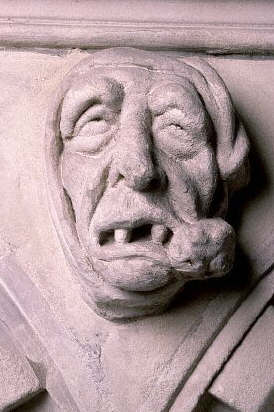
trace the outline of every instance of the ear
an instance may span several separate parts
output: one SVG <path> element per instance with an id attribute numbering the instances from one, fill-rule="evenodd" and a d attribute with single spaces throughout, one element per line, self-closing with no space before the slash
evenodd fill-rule
<path id="1" fill-rule="evenodd" d="M 249 143 L 244 127 L 235 110 L 229 93 L 223 81 L 214 69 L 206 62 L 197 58 L 192 58 L 183 60 L 191 66 L 195 69 L 192 80 L 197 90 L 202 97 L 208 112 L 212 120 L 216 135 L 216 156 L 221 178 L 228 186 L 229 192 L 237 190 L 248 183 L 249 177 L 249 165 L 248 161 Z"/>

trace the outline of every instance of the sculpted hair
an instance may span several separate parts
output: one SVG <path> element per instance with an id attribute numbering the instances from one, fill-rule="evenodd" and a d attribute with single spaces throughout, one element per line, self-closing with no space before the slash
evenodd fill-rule
<path id="1" fill-rule="evenodd" d="M 190 59 L 184 59 L 184 62 L 194 68 L 196 72 L 192 79 L 192 81 L 197 90 L 202 97 L 206 107 L 214 126 L 216 138 L 215 144 L 216 156 L 221 178 L 228 186 L 230 192 L 237 190 L 246 185 L 249 179 L 249 166 L 248 162 L 249 144 L 247 136 L 243 125 L 233 106 L 230 95 L 223 81 L 213 68 L 203 60 L 195 58 Z"/>

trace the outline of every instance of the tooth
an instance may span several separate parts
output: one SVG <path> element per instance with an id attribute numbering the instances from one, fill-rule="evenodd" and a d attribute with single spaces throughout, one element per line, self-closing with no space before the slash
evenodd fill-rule
<path id="1" fill-rule="evenodd" d="M 151 233 L 152 239 L 155 243 L 162 243 L 165 241 L 167 234 L 167 228 L 162 225 L 153 225 L 151 229 Z"/>
<path id="2" fill-rule="evenodd" d="M 129 242 L 130 238 L 130 230 L 124 229 L 116 229 L 114 234 L 115 238 L 115 241 L 118 243 L 125 243 Z"/>
<path id="3" fill-rule="evenodd" d="M 95 232 L 95 231 L 91 233 L 91 240 L 93 244 L 93 245 L 98 246 L 100 243 L 100 234 L 99 232 Z"/>

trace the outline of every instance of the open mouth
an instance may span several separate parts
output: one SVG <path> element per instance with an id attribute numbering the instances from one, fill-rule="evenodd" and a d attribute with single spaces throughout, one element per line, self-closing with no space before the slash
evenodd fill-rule
<path id="1" fill-rule="evenodd" d="M 126 228 L 119 228 L 99 231 L 98 241 L 100 246 L 103 246 L 107 244 L 114 243 L 123 244 L 127 243 L 142 242 L 149 242 L 151 241 L 159 244 L 163 244 L 167 243 L 171 235 L 171 230 L 163 225 L 144 224 L 130 229 Z"/>
<path id="2" fill-rule="evenodd" d="M 172 231 L 167 227 L 163 225 L 159 224 L 151 224 L 145 223 L 129 228 L 125 227 L 109 228 L 98 231 L 96 237 L 97 243 L 101 246 L 113 244 L 119 244 L 117 245 L 125 244 L 129 243 L 152 242 L 163 245 L 167 243 L 172 235 Z"/>
<path id="3" fill-rule="evenodd" d="M 105 225 L 99 229 L 92 231 L 91 238 L 91 248 L 93 257 L 107 261 L 128 258 L 126 259 L 142 258 L 157 261 L 169 265 L 169 260 L 167 256 L 166 251 L 173 233 L 171 229 L 160 223 L 152 223 L 145 221 L 141 221 L 133 223 L 123 222 Z"/>

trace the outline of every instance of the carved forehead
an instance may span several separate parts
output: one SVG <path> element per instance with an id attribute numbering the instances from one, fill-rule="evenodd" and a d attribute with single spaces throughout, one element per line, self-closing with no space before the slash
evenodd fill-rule
<path id="1" fill-rule="evenodd" d="M 180 74 L 172 72 L 168 72 L 146 68 L 146 67 L 127 66 L 120 65 L 122 66 L 108 67 L 110 66 L 101 67 L 93 66 L 86 72 L 76 72 L 73 77 L 72 81 L 70 83 L 75 89 L 78 84 L 80 88 L 84 83 L 88 84 L 89 82 L 98 83 L 98 90 L 102 84 L 102 79 L 111 79 L 122 85 L 126 92 L 129 88 L 132 93 L 132 89 L 135 89 L 141 93 L 147 93 L 159 83 L 165 86 L 169 83 L 175 83 L 179 84 L 187 89 L 191 89 L 193 91 L 195 88 L 187 78 Z"/>
<path id="2" fill-rule="evenodd" d="M 105 91 L 108 84 L 113 86 L 108 88 L 109 100 L 113 100 L 117 101 L 117 96 L 121 105 L 125 97 L 128 102 L 128 97 L 132 96 L 136 103 L 138 96 L 145 96 L 145 99 L 148 103 L 149 107 L 155 114 L 159 114 L 164 111 L 167 107 L 177 107 L 183 109 L 188 112 L 196 112 L 204 109 L 201 99 L 194 85 L 186 78 L 170 72 L 163 73 L 159 71 L 151 70 L 147 70 L 146 68 L 117 66 L 115 69 L 107 67 L 105 68 L 95 68 L 91 69 L 89 78 L 86 79 L 86 88 L 91 81 L 95 86 L 95 94 L 102 95 Z M 79 87 L 84 87 L 84 83 L 82 86 L 78 83 Z"/>
<path id="3" fill-rule="evenodd" d="M 129 48 L 114 48 L 95 52 L 90 56 L 84 59 L 72 69 L 68 78 L 67 77 L 68 84 L 78 83 L 81 79 L 91 77 L 109 77 L 123 83 L 124 86 L 136 84 L 137 85 L 149 88 L 151 83 L 164 80 L 172 80 L 182 84 L 193 78 L 193 74 L 197 71 L 179 58 L 165 56 L 155 53 Z"/>
<path id="4" fill-rule="evenodd" d="M 81 114 L 91 106 L 100 104 L 114 111 L 118 112 L 123 106 L 129 110 L 130 101 L 136 108 L 140 103 L 143 108 L 148 107 L 154 115 L 161 114 L 169 108 L 177 108 L 182 110 L 187 114 L 191 115 L 198 114 L 205 111 L 197 92 L 195 88 L 187 79 L 172 73 L 163 73 L 156 71 L 138 67 L 122 67 L 118 66 L 114 69 L 109 67 L 102 68 L 92 67 L 88 74 L 79 74 L 65 94 L 62 106 L 60 125 L 62 136 L 71 136 L 75 123 Z"/>
<path id="5" fill-rule="evenodd" d="M 99 51 L 84 59 L 75 67 L 74 72 L 82 73 L 87 73 L 93 68 L 101 68 L 108 67 L 114 70 L 118 67 L 124 67 L 122 68 L 132 67 L 146 69 L 147 71 L 151 71 L 165 73 L 171 73 L 181 75 L 190 75 L 192 69 L 182 61 L 182 59 L 174 57 L 166 56 L 159 54 L 141 50 L 122 47 L 124 48 L 116 48 Z"/>
<path id="6" fill-rule="evenodd" d="M 67 110 L 77 109 L 77 101 L 82 105 L 83 97 L 92 98 L 97 98 L 105 103 L 108 100 L 114 99 L 117 104 L 117 99 L 114 98 L 115 94 L 118 96 L 118 105 L 124 101 L 125 96 L 136 96 L 149 95 L 150 102 L 156 99 L 156 94 L 158 100 L 161 93 L 166 95 L 169 99 L 168 104 L 178 105 L 179 100 L 183 99 L 191 103 L 188 107 L 184 106 L 186 110 L 192 110 L 198 107 L 201 109 L 201 102 L 195 86 L 192 83 L 193 74 L 196 70 L 179 59 L 145 51 L 128 48 L 116 48 L 96 52 L 82 61 L 71 71 L 64 84 L 64 95 L 63 113 Z M 182 86 L 177 90 L 177 85 L 172 89 L 168 83 Z M 150 93 L 159 85 L 158 93 Z"/>
<path id="7" fill-rule="evenodd" d="M 87 73 L 80 72 L 70 81 L 65 93 L 62 113 L 74 110 L 78 111 L 78 106 L 84 106 L 85 102 L 96 103 L 101 103 L 117 109 L 122 103 L 125 97 L 132 96 L 136 99 L 141 96 L 145 96 L 152 108 L 155 108 L 156 100 L 160 108 L 168 105 L 181 106 L 184 100 L 184 105 L 187 110 L 195 110 L 195 107 L 201 106 L 201 101 L 195 88 L 189 80 L 176 74 L 168 72 L 164 73 L 157 71 L 139 67 L 131 67 L 118 66 L 114 68 L 108 67 L 91 67 Z"/>

